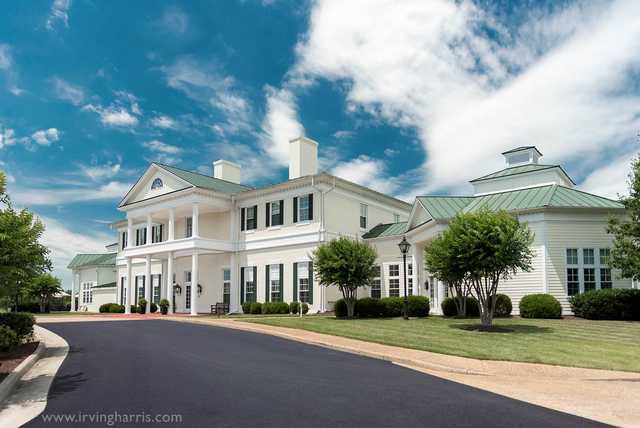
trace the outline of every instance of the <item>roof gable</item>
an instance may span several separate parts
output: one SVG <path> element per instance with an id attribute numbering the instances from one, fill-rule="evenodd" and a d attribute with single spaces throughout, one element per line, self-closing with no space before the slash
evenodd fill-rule
<path id="1" fill-rule="evenodd" d="M 153 163 L 157 166 L 173 174 L 183 180 L 196 187 L 212 190 L 223 193 L 234 194 L 253 189 L 251 187 L 209 176 L 158 163 Z"/>
<path id="2" fill-rule="evenodd" d="M 571 178 L 560 165 L 528 164 L 524 165 L 509 167 L 499 171 L 494 172 L 478 178 L 471 180 L 470 183 L 475 183 L 493 179 L 504 178 L 522 174 L 547 170 L 558 169 L 571 183 L 575 184 Z"/>
<path id="3" fill-rule="evenodd" d="M 83 267 L 91 266 L 106 267 L 115 267 L 116 259 L 116 253 L 108 253 L 104 254 L 78 254 L 72 259 L 67 268 L 71 269 L 75 269 Z"/>

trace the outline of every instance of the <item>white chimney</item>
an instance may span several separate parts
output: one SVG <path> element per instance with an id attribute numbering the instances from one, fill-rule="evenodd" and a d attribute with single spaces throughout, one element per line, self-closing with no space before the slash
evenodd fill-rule
<path id="1" fill-rule="evenodd" d="M 213 163 L 214 177 L 216 178 L 235 183 L 240 184 L 241 176 L 241 168 L 238 164 L 225 160 L 218 160 Z"/>
<path id="2" fill-rule="evenodd" d="M 317 174 L 318 170 L 318 143 L 306 137 L 300 137 L 290 141 L 290 154 L 289 179 L 294 179 L 304 176 Z"/>

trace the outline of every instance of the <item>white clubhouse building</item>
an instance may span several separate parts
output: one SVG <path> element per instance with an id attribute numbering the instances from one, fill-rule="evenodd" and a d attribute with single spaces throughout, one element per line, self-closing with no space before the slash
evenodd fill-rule
<path id="1" fill-rule="evenodd" d="M 101 303 L 118 302 L 126 307 L 142 298 L 157 303 L 164 297 L 169 300 L 175 313 L 209 313 L 215 303 L 228 303 L 232 312 L 240 312 L 242 302 L 293 301 L 302 300 L 309 304 L 311 312 L 328 312 L 341 293 L 334 287 L 322 287 L 314 277 L 310 254 L 320 244 L 342 235 L 365 240 L 375 246 L 379 254 L 380 275 L 360 296 L 402 296 L 405 273 L 397 245 L 404 235 L 412 245 L 407 261 L 407 276 L 410 294 L 430 296 L 434 313 L 439 313 L 441 300 L 447 295 L 446 286 L 433 278 L 424 270 L 422 253 L 426 244 L 447 226 L 448 221 L 459 212 L 471 212 L 485 206 L 512 212 L 534 232 L 534 269 L 501 284 L 499 291 L 511 296 L 516 314 L 520 297 L 534 293 L 549 293 L 560 299 L 566 314 L 569 309 L 567 296 L 594 288 L 631 287 L 631 281 L 619 279 L 608 265 L 612 237 L 606 233 L 607 216 L 624 214 L 623 206 L 615 201 L 576 190 L 571 179 L 561 166 L 539 164 L 541 153 L 534 147 L 522 147 L 504 153 L 507 168 L 472 181 L 474 196 L 419 196 L 412 205 L 392 197 L 317 170 L 318 143 L 303 137 L 290 141 L 289 181 L 255 189 L 241 184 L 241 167 L 225 160 L 214 161 L 212 177 L 153 162 L 117 207 L 127 218 L 112 225 L 118 233 L 118 242 L 111 247 L 113 278 L 100 280 L 92 274 L 105 266 L 92 265 L 92 255 L 78 255 L 69 266 L 73 273 L 73 289 L 79 304 L 72 298 L 72 310 L 96 311 Z"/>

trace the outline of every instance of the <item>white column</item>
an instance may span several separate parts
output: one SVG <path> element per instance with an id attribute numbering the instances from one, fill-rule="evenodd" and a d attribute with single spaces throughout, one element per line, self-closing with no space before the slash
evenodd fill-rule
<path id="1" fill-rule="evenodd" d="M 239 286 L 238 268 L 237 257 L 234 251 L 230 256 L 230 307 L 229 309 L 231 313 L 240 312 L 239 297 L 240 297 Z"/>
<path id="2" fill-rule="evenodd" d="M 173 252 L 169 252 L 167 262 L 167 277 L 166 281 L 167 285 L 165 298 L 170 302 L 170 305 L 173 305 L 172 297 L 173 295 L 173 281 L 174 263 L 174 259 Z M 170 312 L 174 309 L 170 307 Z"/>
<path id="3" fill-rule="evenodd" d="M 133 237 L 133 219 L 128 217 L 127 222 L 127 246 L 128 248 L 132 247 L 134 242 Z"/>
<path id="4" fill-rule="evenodd" d="M 76 275 L 75 271 L 72 271 L 71 293 L 71 310 L 72 312 L 76 312 L 77 310 L 75 297 L 76 279 Z"/>
<path id="5" fill-rule="evenodd" d="M 146 244 L 151 244 L 152 242 L 152 219 L 151 215 L 147 215 L 146 220 L 147 237 Z"/>
<path id="6" fill-rule="evenodd" d="M 198 295 L 198 253 L 195 249 L 192 255 L 192 260 L 191 283 L 191 315 L 197 315 Z"/>
<path id="7" fill-rule="evenodd" d="M 127 271 L 126 286 L 126 294 L 125 311 L 126 315 L 131 313 L 130 309 L 132 304 L 132 287 L 135 282 L 132 277 L 133 274 L 132 269 L 132 261 L 130 257 L 127 257 L 126 260 Z"/>
<path id="8" fill-rule="evenodd" d="M 171 208 L 169 211 L 168 230 L 168 241 L 173 241 L 175 238 L 175 208 Z"/>
<path id="9" fill-rule="evenodd" d="M 145 274 L 145 295 L 144 297 L 147 302 L 146 307 L 146 312 L 148 313 L 150 308 L 151 294 L 152 285 L 151 280 L 151 255 L 146 255 Z"/>
<path id="10" fill-rule="evenodd" d="M 192 236 L 194 237 L 198 237 L 199 235 L 199 207 L 197 203 L 194 203 L 192 209 Z"/>
<path id="11" fill-rule="evenodd" d="M 414 295 L 422 295 L 424 291 L 423 288 L 424 287 L 423 282 L 423 266 L 422 247 L 414 243 L 412 248 L 413 250 L 413 291 Z"/>

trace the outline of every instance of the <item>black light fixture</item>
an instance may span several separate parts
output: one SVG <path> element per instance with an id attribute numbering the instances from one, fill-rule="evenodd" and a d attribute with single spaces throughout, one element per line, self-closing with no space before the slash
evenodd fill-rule
<path id="1" fill-rule="evenodd" d="M 175 295 L 181 295 L 181 293 L 182 289 L 180 285 L 176 283 L 174 283 L 173 290 Z"/>
<path id="2" fill-rule="evenodd" d="M 398 245 L 399 248 L 403 257 L 404 277 L 404 295 L 403 312 L 403 316 L 405 320 L 409 320 L 408 311 L 408 306 L 407 283 L 407 272 L 406 257 L 409 250 L 412 245 L 407 241 L 405 236 L 403 236 L 402 241 Z"/>
<path id="3" fill-rule="evenodd" d="M 203 290 L 203 289 L 201 285 L 202 284 L 197 284 L 197 289 L 198 295 L 201 295 Z"/>

